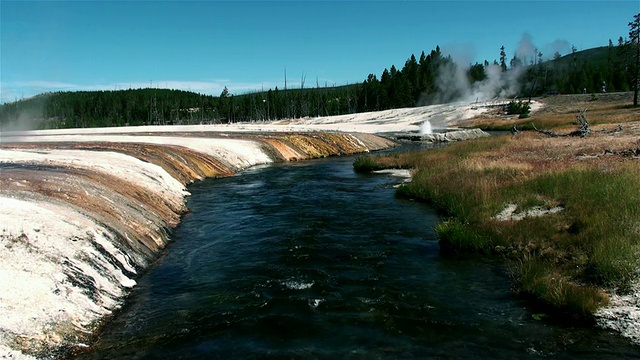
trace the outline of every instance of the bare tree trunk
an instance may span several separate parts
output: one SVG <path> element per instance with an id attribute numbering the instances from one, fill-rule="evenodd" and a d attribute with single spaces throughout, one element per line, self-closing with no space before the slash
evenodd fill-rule
<path id="1" fill-rule="evenodd" d="M 578 126 L 578 129 L 569 133 L 565 134 L 559 134 L 551 130 L 540 130 L 532 123 L 533 128 L 539 133 L 541 133 L 551 137 L 563 137 L 576 136 L 585 137 L 592 132 L 589 125 L 586 115 L 586 109 L 582 109 L 576 117 L 576 122 Z M 516 133 L 520 131 L 514 126 L 513 130 L 512 128 L 512 133 Z"/>

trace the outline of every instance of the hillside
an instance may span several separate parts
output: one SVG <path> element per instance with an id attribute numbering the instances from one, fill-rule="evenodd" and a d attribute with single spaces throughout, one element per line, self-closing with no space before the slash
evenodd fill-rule
<path id="1" fill-rule="evenodd" d="M 589 94 L 603 92 L 603 85 L 606 92 L 623 92 L 632 90 L 630 80 L 631 74 L 627 72 L 629 68 L 625 60 L 628 56 L 629 46 L 621 46 L 601 47 L 579 51 L 529 67 L 523 81 L 522 95 L 529 95 L 530 91 L 535 96 L 551 93 L 572 94 L 579 94 L 586 90 Z"/>

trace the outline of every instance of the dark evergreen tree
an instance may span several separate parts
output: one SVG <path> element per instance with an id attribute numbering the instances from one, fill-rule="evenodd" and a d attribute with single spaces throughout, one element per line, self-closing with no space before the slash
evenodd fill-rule
<path id="1" fill-rule="evenodd" d="M 476 82 L 485 80 L 487 76 L 486 77 L 485 68 L 486 65 L 479 64 L 477 63 L 469 67 L 467 74 L 470 83 L 472 84 Z M 488 64 L 487 62 L 484 63 Z"/>
<path id="2" fill-rule="evenodd" d="M 506 57 L 505 47 L 503 46 L 501 46 L 500 51 L 500 66 L 503 72 L 504 72 L 507 70 Z"/>
<path id="3" fill-rule="evenodd" d="M 632 60 L 629 62 L 632 64 L 631 69 L 631 77 L 633 84 L 634 95 L 633 102 L 633 106 L 638 106 L 638 93 L 640 85 L 640 13 L 634 15 L 634 20 L 629 23 L 629 43 L 631 48 Z"/>

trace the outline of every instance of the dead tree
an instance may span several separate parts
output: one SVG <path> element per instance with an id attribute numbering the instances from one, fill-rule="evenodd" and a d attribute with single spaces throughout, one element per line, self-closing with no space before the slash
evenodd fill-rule
<path id="1" fill-rule="evenodd" d="M 586 113 L 586 109 L 582 109 L 584 110 L 580 110 L 580 112 L 576 117 L 577 125 L 580 127 L 576 130 L 569 134 L 569 136 L 577 136 L 586 137 L 591 131 L 589 127 L 589 124 L 587 120 Z"/>
<path id="2" fill-rule="evenodd" d="M 585 137 L 592 132 L 589 125 L 586 115 L 586 109 L 582 109 L 576 117 L 577 125 L 578 125 L 578 129 L 567 134 L 559 134 L 551 130 L 546 130 L 542 129 L 542 130 L 537 129 L 534 123 L 532 123 L 533 128 L 538 132 L 546 135 L 552 137 L 561 137 L 576 136 Z"/>
<path id="3" fill-rule="evenodd" d="M 532 126 L 536 132 L 544 134 L 548 136 L 552 137 L 567 136 L 565 135 L 558 134 L 550 130 L 540 129 L 537 128 L 533 122 L 532 125 Z"/>

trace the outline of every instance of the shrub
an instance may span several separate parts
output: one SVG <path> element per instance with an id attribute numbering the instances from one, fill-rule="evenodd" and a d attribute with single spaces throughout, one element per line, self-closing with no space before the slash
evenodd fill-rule
<path id="1" fill-rule="evenodd" d="M 506 107 L 506 112 L 511 115 L 519 115 L 519 118 L 525 118 L 529 117 L 530 113 L 530 105 L 528 102 L 520 101 L 516 101 L 514 100 L 509 103 Z"/>

